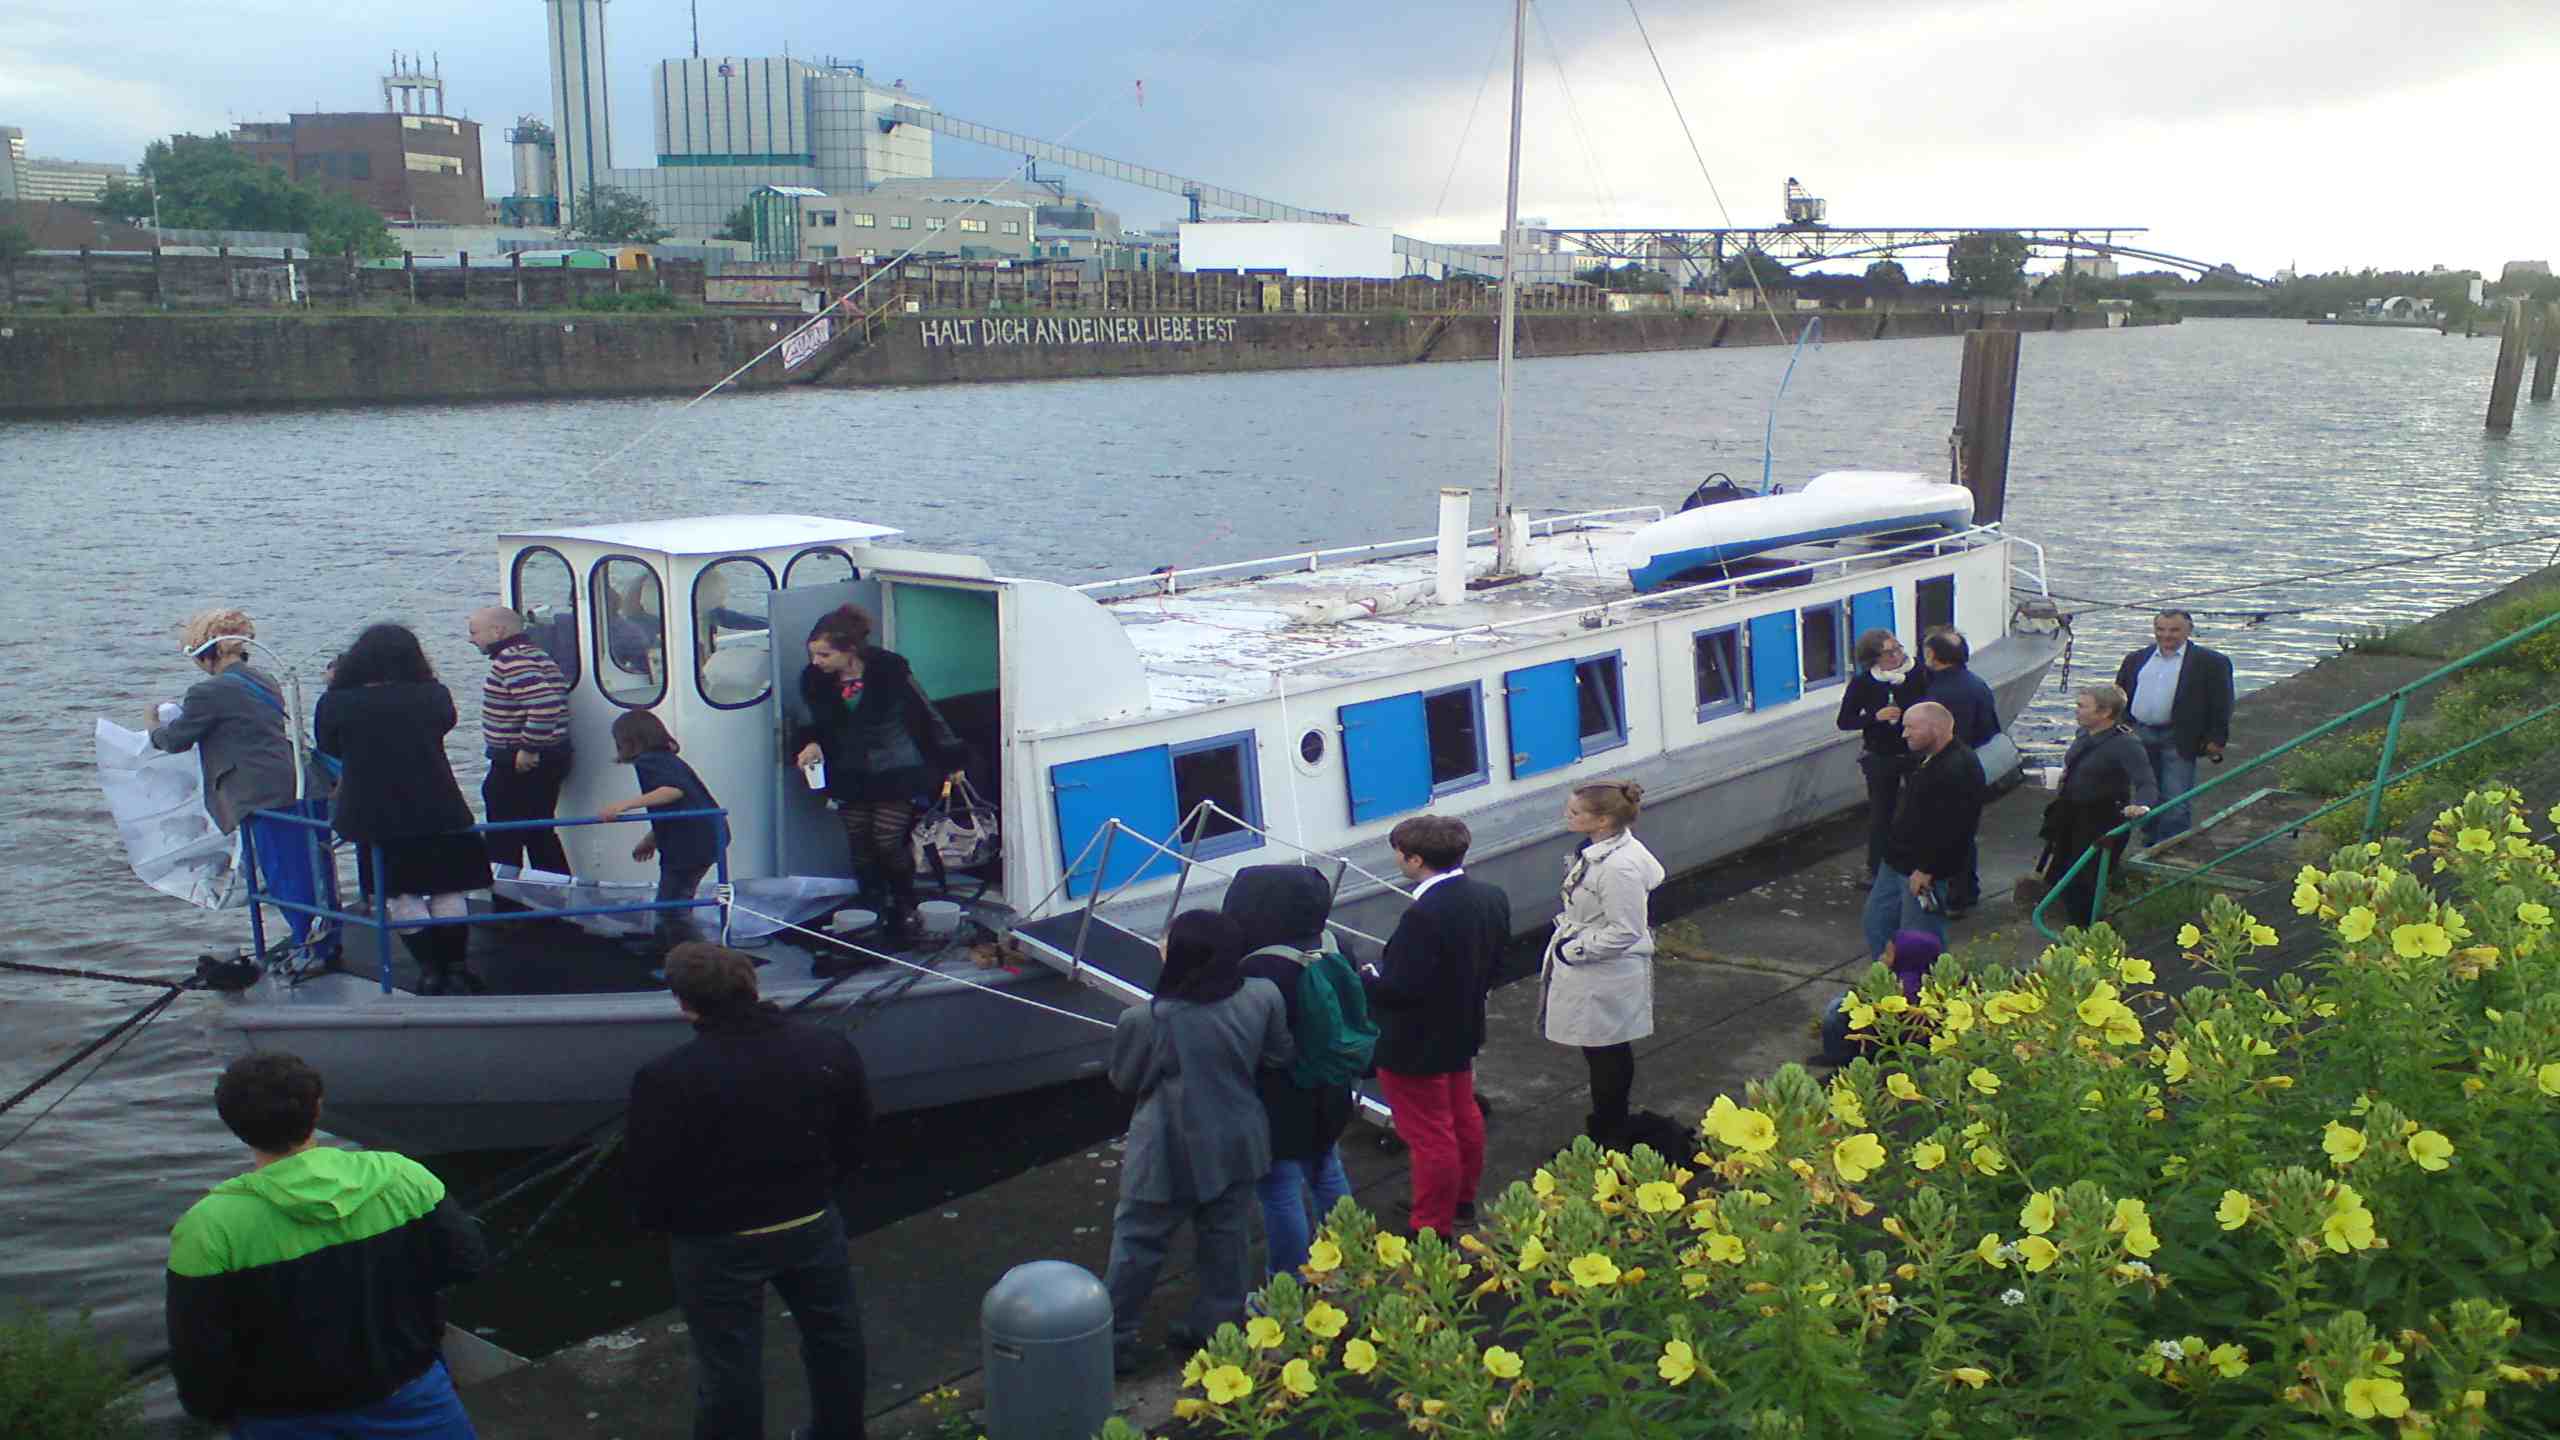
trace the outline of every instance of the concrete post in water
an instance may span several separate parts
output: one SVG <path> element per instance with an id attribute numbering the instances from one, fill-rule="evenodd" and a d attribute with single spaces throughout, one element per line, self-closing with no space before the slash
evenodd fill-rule
<path id="1" fill-rule="evenodd" d="M 2528 312 L 2523 300 L 2507 300 L 2504 306 L 2500 349 L 2495 368 L 2485 427 L 2490 433 L 2505 434 L 2511 430 L 2528 346 Z"/>
<path id="2" fill-rule="evenodd" d="M 92 264 L 92 252 L 90 247 L 83 245 L 78 252 L 82 294 L 84 308 L 93 312 L 96 308 L 96 297 Z"/>
<path id="3" fill-rule="evenodd" d="M 1976 330 L 1966 331 L 1956 418 L 1954 479 L 1974 493 L 1976 524 L 1990 524 L 2002 519 L 2021 338 L 2016 330 Z"/>
<path id="4" fill-rule="evenodd" d="M 526 308 L 526 295 L 522 263 L 522 251 L 510 252 L 509 261 L 514 287 L 514 307 L 520 310 Z"/>
<path id="5" fill-rule="evenodd" d="M 2560 377 L 2560 301 L 2552 301 L 2542 307 L 2540 340 L 2530 394 L 2532 401 L 2545 402 L 2554 399 L 2555 377 Z"/>
<path id="6" fill-rule="evenodd" d="M 986 1430 L 989 1440 L 1090 1440 L 1113 1414 L 1113 1309 L 1108 1293 L 1094 1275 L 1071 1263 L 1051 1260 L 1026 1263 L 1009 1270 L 987 1294 L 981 1308 Z"/>

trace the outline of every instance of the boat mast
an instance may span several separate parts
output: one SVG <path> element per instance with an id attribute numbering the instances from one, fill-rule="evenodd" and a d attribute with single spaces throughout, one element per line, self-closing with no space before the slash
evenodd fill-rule
<path id="1" fill-rule="evenodd" d="M 1502 237 L 1503 269 L 1501 278 L 1497 366 L 1498 390 L 1494 516 L 1496 535 L 1495 575 L 1508 576 L 1519 574 L 1521 557 L 1516 551 L 1511 520 L 1511 398 L 1515 337 L 1518 252 L 1518 224 L 1525 60 L 1525 28 L 1528 0 L 1514 0 L 1514 49 L 1512 70 L 1507 185 Z"/>

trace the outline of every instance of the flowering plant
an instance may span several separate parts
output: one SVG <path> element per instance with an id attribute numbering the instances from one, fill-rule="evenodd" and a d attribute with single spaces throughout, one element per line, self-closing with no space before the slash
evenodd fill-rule
<path id="1" fill-rule="evenodd" d="M 2349 847 L 2299 874 L 2291 907 L 2323 952 L 2303 973 L 2267 973 L 2282 936 L 2226 896 L 2179 932 L 2175 962 L 2132 955 L 2108 926 L 2072 932 L 2024 972 L 1943 961 L 1913 1001 L 1877 966 L 1851 997 L 1850 1022 L 1878 1043 L 1826 1084 L 1794 1065 L 1707 1110 L 1693 1155 L 1606 1152 L 1584 1139 L 1487 1204 L 1485 1228 L 1451 1245 L 1384 1232 L 1349 1200 L 1336 1207 L 1300 1276 L 1275 1279 L 1250 1326 L 1224 1328 L 1186 1365 L 1180 1415 L 1225 1436 L 1347 1436 L 1397 1426 L 1430 1436 L 1939 1437 L 2401 1433 L 2550 1433 L 2540 1396 L 2560 1312 L 2560 1233 L 2549 1218 L 2560 1161 L 2559 873 L 2511 790 L 2493 787 L 2443 812 L 2421 849 L 2394 842 Z"/>

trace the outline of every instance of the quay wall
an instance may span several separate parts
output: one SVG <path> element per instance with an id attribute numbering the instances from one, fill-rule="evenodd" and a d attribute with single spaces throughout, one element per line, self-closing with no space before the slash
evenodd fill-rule
<path id="1" fill-rule="evenodd" d="M 68 315 L 0 314 L 0 415 L 473 401 L 699 391 L 748 362 L 799 322 L 796 314 L 687 312 L 661 315 L 517 314 L 457 311 L 428 314 Z M 1496 318 L 1487 314 L 1412 315 L 1395 313 L 1182 315 L 1151 313 L 901 315 L 866 329 L 839 318 L 838 338 L 789 371 L 771 357 L 735 382 L 746 389 L 803 383 L 855 386 L 1222 372 L 1491 359 L 1496 347 Z M 1529 358 L 1790 343 L 1808 316 L 1729 314 L 1546 312 L 1520 316 L 1519 352 Z M 1979 326 L 2039 331 L 2108 328 L 2112 316 L 2094 309 L 1999 314 L 1847 311 L 1824 315 L 1824 342 L 1951 335 Z"/>

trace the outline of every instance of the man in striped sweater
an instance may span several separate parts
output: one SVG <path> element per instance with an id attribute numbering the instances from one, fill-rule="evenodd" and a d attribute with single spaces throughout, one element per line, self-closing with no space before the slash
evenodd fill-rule
<path id="1" fill-rule="evenodd" d="M 481 719 L 488 766 L 482 789 L 486 819 L 491 822 L 553 819 L 572 761 L 566 679 L 552 657 L 524 633 L 518 613 L 500 606 L 475 610 L 468 620 L 469 638 L 492 661 L 484 685 Z M 491 831 L 484 838 L 492 864 L 526 865 L 564 875 L 571 867 L 556 830 Z"/>

